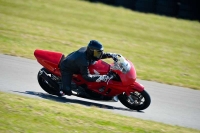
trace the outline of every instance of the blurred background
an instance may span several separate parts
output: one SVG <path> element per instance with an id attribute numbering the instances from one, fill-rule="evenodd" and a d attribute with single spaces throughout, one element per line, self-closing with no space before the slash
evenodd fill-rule
<path id="1" fill-rule="evenodd" d="M 194 95 L 188 91 L 188 95 L 170 86 L 163 88 L 160 84 L 145 86 L 147 89 L 151 89 L 157 93 L 151 94 L 153 103 L 150 109 L 150 113 L 135 112 L 136 116 L 152 114 L 148 118 L 156 117 L 162 120 L 161 113 L 168 120 L 194 123 L 198 121 L 200 109 L 198 105 L 200 102 L 196 98 L 200 89 L 200 25 L 199 20 L 200 0 L 0 0 L 0 54 L 12 55 L 31 59 L 36 63 L 34 54 L 35 49 L 42 49 L 60 52 L 66 55 L 82 47 L 87 46 L 89 41 L 93 39 L 100 41 L 103 44 L 105 52 L 119 53 L 131 61 L 132 61 L 137 71 L 137 79 L 139 79 L 196 89 Z M 41 101 L 30 100 L 0 93 L 0 132 L 13 132 L 17 133 L 22 132 L 43 132 L 47 133 L 52 132 L 91 132 L 119 132 L 123 133 L 132 132 L 165 132 L 174 133 L 181 132 L 196 133 L 191 129 L 182 129 L 176 126 L 170 127 L 150 122 L 141 121 L 118 117 L 114 114 L 105 114 L 96 110 L 87 108 L 78 107 L 67 104 L 75 100 L 65 101 L 65 103 L 58 104 L 53 103 L 49 100 Z M 0 89 L 16 90 L 21 88 L 29 92 L 30 90 L 39 91 L 35 83 L 37 79 L 34 73 L 35 68 L 23 59 L 23 64 L 13 66 L 11 62 L 4 63 L 1 57 L 0 62 L 0 66 L 4 66 L 9 65 L 7 69 L 2 69 L 0 73 L 1 77 L 0 83 L 6 86 L 1 87 Z M 31 67 L 27 74 L 28 67 L 17 69 L 24 64 Z M 23 72 L 19 75 L 11 70 L 11 69 Z M 169 93 L 163 93 L 163 89 L 167 89 Z M 32 82 L 27 76 L 34 77 Z M 182 104 L 177 104 L 177 101 L 182 101 Z M 15 64 L 15 58 L 11 58 Z M 44 96 L 37 93 L 40 97 Z M 124 114 L 129 113 L 125 110 Z M 45 97 L 51 98 L 49 95 Z M 49 102 L 48 106 L 46 101 Z"/>
<path id="2" fill-rule="evenodd" d="M 200 20 L 200 1 L 198 0 L 87 0 L 85 1 L 96 2 L 101 2 L 107 4 L 116 6 L 120 6 L 136 11 L 148 13 L 152 13 L 160 15 L 164 15 L 179 18 L 193 20 Z"/>

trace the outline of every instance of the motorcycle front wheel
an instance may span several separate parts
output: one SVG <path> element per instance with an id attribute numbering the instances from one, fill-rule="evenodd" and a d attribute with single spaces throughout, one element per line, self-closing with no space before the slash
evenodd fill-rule
<path id="1" fill-rule="evenodd" d="M 118 98 L 119 100 L 122 104 L 130 109 L 135 110 L 143 110 L 147 108 L 150 104 L 151 103 L 151 99 L 148 93 L 144 90 L 141 92 L 132 92 L 130 96 L 129 97 L 124 93 L 119 95 Z"/>

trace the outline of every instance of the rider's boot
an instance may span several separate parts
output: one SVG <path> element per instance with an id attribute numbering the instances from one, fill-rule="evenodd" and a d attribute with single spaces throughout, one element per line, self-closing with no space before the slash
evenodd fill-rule
<path id="1" fill-rule="evenodd" d="M 65 94 L 61 89 L 59 92 L 59 96 L 62 96 L 60 97 L 65 96 Z"/>
<path id="2" fill-rule="evenodd" d="M 71 88 L 67 87 L 65 88 L 67 89 L 63 89 L 62 85 L 61 84 L 59 90 L 60 88 L 59 93 L 59 95 L 62 96 L 66 95 L 71 96 L 72 94 Z"/>
<path id="3" fill-rule="evenodd" d="M 59 89 L 57 93 L 58 94 L 56 95 L 60 97 L 65 96 L 65 92 L 64 94 L 62 87 L 62 84 L 59 84 Z"/>

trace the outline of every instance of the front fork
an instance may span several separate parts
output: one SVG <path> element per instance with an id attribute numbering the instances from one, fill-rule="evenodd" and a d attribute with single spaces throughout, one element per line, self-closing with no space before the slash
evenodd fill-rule
<path id="1" fill-rule="evenodd" d="M 144 90 L 144 86 L 141 84 L 137 82 L 136 82 L 128 88 L 125 92 L 125 93 L 128 97 L 131 102 L 132 102 L 136 101 L 132 98 L 131 93 L 136 91 L 137 92 L 142 92 Z"/>
<path id="2" fill-rule="evenodd" d="M 133 85 L 129 86 L 125 92 L 125 93 L 130 101 L 130 102 L 134 103 L 132 102 L 136 102 L 135 101 L 132 96 L 131 93 L 134 92 L 142 92 L 144 90 L 144 86 L 137 82 L 136 81 Z M 113 101 L 117 102 L 118 100 L 118 95 L 117 95 L 113 97 Z"/>

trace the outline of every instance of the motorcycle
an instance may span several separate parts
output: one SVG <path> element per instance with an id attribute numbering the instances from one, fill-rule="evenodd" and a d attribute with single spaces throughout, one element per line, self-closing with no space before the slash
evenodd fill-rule
<path id="1" fill-rule="evenodd" d="M 121 55 L 117 55 L 117 60 L 109 64 L 103 60 L 99 60 L 95 62 L 89 66 L 89 70 L 90 74 L 99 74 L 101 75 L 109 73 L 111 78 L 106 82 L 89 82 L 84 79 L 80 74 L 73 74 L 71 85 L 72 92 L 74 96 L 90 99 L 104 101 L 113 101 L 117 102 L 119 100 L 123 105 L 132 110 L 143 110 L 150 106 L 151 100 L 150 96 L 141 84 L 136 81 L 136 71 L 132 62 L 127 59 Z M 59 67 L 61 61 L 63 60 L 65 56 L 63 53 L 39 49 L 34 50 L 34 55 L 39 63 L 44 67 L 39 70 L 37 77 L 38 82 L 42 89 L 48 93 L 52 95 L 57 95 L 58 90 L 61 84 L 61 75 Z"/>

